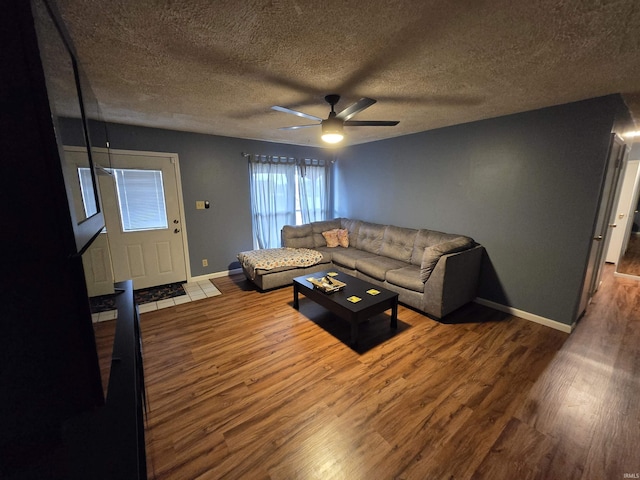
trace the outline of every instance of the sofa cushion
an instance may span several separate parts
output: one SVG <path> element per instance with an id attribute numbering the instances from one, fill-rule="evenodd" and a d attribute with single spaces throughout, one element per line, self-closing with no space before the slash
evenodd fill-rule
<path id="1" fill-rule="evenodd" d="M 425 229 L 420 229 L 416 237 L 410 263 L 420 266 L 423 258 L 425 248 L 452 240 L 457 238 L 461 235 L 455 234 L 449 234 L 437 231 Z"/>
<path id="2" fill-rule="evenodd" d="M 380 250 L 380 255 L 399 260 L 408 263 L 410 262 L 416 236 L 417 236 L 418 230 L 393 226 L 390 225 L 385 229 Z"/>
<path id="3" fill-rule="evenodd" d="M 427 281 L 440 258 L 444 255 L 461 251 L 471 248 L 474 244 L 473 239 L 465 236 L 458 236 L 455 239 L 425 248 L 421 265 L 420 277 L 423 282 Z"/>
<path id="4" fill-rule="evenodd" d="M 354 246 L 352 247 L 357 247 L 357 238 L 362 221 L 358 220 L 353 220 L 345 218 L 341 218 L 341 223 L 342 229 L 346 229 L 349 234 L 349 245 Z"/>
<path id="5" fill-rule="evenodd" d="M 322 253 L 323 256 L 319 263 L 331 263 L 332 259 L 332 252 L 338 249 L 325 246 L 322 247 L 318 247 L 313 250 L 315 250 L 321 253 Z"/>
<path id="6" fill-rule="evenodd" d="M 401 268 L 387 271 L 385 279 L 389 283 L 404 288 L 418 292 L 424 292 L 424 283 L 421 279 L 420 271 L 421 271 L 420 267 L 415 265 L 409 265 Z"/>
<path id="7" fill-rule="evenodd" d="M 341 247 L 345 248 L 349 247 L 349 234 L 347 229 L 337 229 L 337 234 L 338 242 Z"/>
<path id="8" fill-rule="evenodd" d="M 357 249 L 353 247 L 347 247 L 349 248 L 332 249 L 332 259 L 335 264 L 345 267 L 352 270 L 356 270 L 356 261 L 362 258 L 365 258 L 375 256 L 375 254 Z"/>
<path id="9" fill-rule="evenodd" d="M 338 229 L 334 229 L 323 232 L 322 231 L 322 236 L 323 236 L 326 242 L 326 246 L 330 248 L 333 248 L 338 247 L 339 243 L 338 236 Z"/>
<path id="10" fill-rule="evenodd" d="M 306 267 L 318 264 L 322 258 L 322 254 L 316 250 L 303 248 L 274 248 L 272 249 L 265 249 L 246 251 L 238 253 L 237 257 L 246 273 L 247 271 L 251 279 L 255 279 L 256 271 L 261 270 L 267 271 L 284 267 L 291 269 L 299 267 Z"/>
<path id="11" fill-rule="evenodd" d="M 336 229 L 341 228 L 341 223 L 339 218 L 335 220 L 330 220 L 313 222 L 310 224 L 312 229 L 313 244 L 312 248 L 323 246 L 327 244 L 324 237 L 323 238 L 322 232 L 328 231 Z"/>
<path id="12" fill-rule="evenodd" d="M 349 234 L 349 242 L 350 246 L 357 247 L 357 238 L 362 221 L 358 220 L 353 220 L 345 218 L 341 218 L 341 223 L 342 229 L 346 229 Z"/>
<path id="13" fill-rule="evenodd" d="M 383 282 L 387 271 L 400 268 L 406 265 L 406 263 L 398 260 L 383 256 L 374 256 L 367 258 L 361 258 L 356 261 L 356 269 L 360 272 L 370 277 Z"/>
<path id="14" fill-rule="evenodd" d="M 362 222 L 358 231 L 357 244 L 357 248 L 364 251 L 376 254 L 379 254 L 383 236 L 386 228 L 386 226 L 372 223 Z"/>
<path id="15" fill-rule="evenodd" d="M 283 227 L 281 231 L 282 243 L 283 247 L 294 248 L 314 248 L 313 239 L 313 231 L 311 225 L 307 224 L 308 225 L 294 226 L 288 225 Z"/>

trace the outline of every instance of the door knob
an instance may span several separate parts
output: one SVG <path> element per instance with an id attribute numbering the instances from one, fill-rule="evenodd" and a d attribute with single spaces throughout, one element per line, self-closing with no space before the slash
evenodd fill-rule
<path id="1" fill-rule="evenodd" d="M 174 228 L 174 233 L 176 233 L 176 234 L 180 232 L 180 229 L 176 228 L 175 230 Z"/>
<path id="2" fill-rule="evenodd" d="M 178 224 L 180 222 L 176 219 L 174 219 L 173 223 L 176 224 Z"/>

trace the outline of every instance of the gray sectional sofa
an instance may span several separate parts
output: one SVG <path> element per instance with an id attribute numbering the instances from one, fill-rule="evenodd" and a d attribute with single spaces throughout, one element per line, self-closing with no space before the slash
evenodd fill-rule
<path id="1" fill-rule="evenodd" d="M 260 288 L 264 290 L 290 284 L 295 277 L 323 270 L 335 269 L 398 293 L 400 302 L 439 319 L 475 298 L 483 249 L 469 237 L 423 229 L 412 229 L 371 223 L 353 219 L 341 218 L 298 226 L 285 226 L 282 231 L 282 247 L 313 249 L 322 253 L 322 259 L 315 265 L 303 268 L 285 267 L 254 272 L 252 281 Z M 348 232 L 348 247 L 339 246 L 329 247 L 323 233 L 337 229 Z"/>

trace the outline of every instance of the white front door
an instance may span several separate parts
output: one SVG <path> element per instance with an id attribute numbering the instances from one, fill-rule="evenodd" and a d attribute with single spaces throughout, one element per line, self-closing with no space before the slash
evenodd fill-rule
<path id="1" fill-rule="evenodd" d="M 133 280 L 134 289 L 144 288 L 187 280 L 186 255 L 186 238 L 183 225 L 184 221 L 177 155 L 146 152 L 111 151 L 94 153 L 94 164 L 110 169 L 111 175 L 99 175 L 100 189 L 113 268 L 114 281 Z"/>
<path id="2" fill-rule="evenodd" d="M 104 232 L 99 234 L 82 256 L 83 269 L 84 269 L 88 295 L 92 297 L 106 295 L 114 293 L 114 283 L 112 265 L 107 234 Z"/>

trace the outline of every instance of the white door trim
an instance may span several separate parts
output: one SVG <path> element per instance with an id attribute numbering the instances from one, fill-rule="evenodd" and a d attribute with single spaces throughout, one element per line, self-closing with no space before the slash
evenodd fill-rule
<path id="1" fill-rule="evenodd" d="M 179 162 L 179 157 L 177 153 L 163 152 L 157 152 L 134 150 L 128 150 L 97 147 L 92 147 L 92 150 L 109 155 L 109 153 L 121 155 L 137 156 L 158 157 L 170 158 L 175 170 L 180 221 L 182 227 L 180 232 L 182 237 L 184 258 L 187 283 L 192 280 L 191 270 L 190 266 L 187 233 L 187 228 L 185 214 L 184 201 Z M 65 148 L 74 151 L 86 152 L 86 148 L 81 147 L 65 146 Z M 108 168 L 108 165 L 94 165 L 98 167 Z"/>
<path id="2" fill-rule="evenodd" d="M 620 191 L 619 201 L 611 221 L 616 224 L 616 228 L 612 233 L 612 237 L 607 254 L 606 262 L 618 264 L 623 254 L 629 239 L 630 230 L 633 223 L 633 213 L 637 204 L 637 199 L 636 195 L 640 176 L 640 160 L 627 160 L 624 168 L 619 187 Z M 636 199 L 636 206 L 632 203 Z"/>

